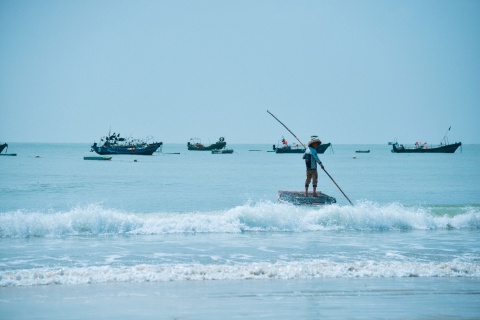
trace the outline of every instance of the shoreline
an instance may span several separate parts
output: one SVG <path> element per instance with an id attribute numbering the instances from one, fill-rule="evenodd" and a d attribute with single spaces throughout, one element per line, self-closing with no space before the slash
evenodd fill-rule
<path id="1" fill-rule="evenodd" d="M 215 281 L 190 281 L 147 283 L 115 283 L 84 285 L 56 285 L 29 287 L 8 287 L 0 288 L 0 307 L 3 319 L 83 319 L 87 318 L 102 319 L 120 318 L 137 319 L 229 319 L 252 318 L 289 319 L 326 318 L 371 319 L 374 314 L 377 318 L 400 319 L 452 318 L 459 319 L 471 319 L 480 317 L 480 279 L 464 278 L 411 278 L 339 279 L 332 278 L 308 280 L 237 280 Z"/>

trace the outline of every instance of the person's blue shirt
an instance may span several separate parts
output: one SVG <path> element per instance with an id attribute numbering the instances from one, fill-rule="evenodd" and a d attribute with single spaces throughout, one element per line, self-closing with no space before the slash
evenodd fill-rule
<path id="1" fill-rule="evenodd" d="M 317 168 L 317 163 L 321 165 L 322 165 L 322 163 L 318 156 L 316 149 L 312 147 L 308 147 L 305 152 L 303 156 L 303 159 L 305 159 L 306 167 L 308 169 L 312 170 L 316 170 Z"/>

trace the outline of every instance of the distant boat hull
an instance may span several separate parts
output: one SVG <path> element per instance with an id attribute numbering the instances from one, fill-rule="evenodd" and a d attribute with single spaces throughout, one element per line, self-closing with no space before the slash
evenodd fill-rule
<path id="1" fill-rule="evenodd" d="M 370 150 L 357 150 L 356 153 L 370 153 Z"/>
<path id="2" fill-rule="evenodd" d="M 397 143 L 393 144 L 392 147 L 393 147 L 392 152 L 395 153 L 454 153 L 462 144 L 461 142 L 457 142 L 457 143 L 432 147 L 430 146 L 425 146 L 408 148 L 404 146 Z"/>
<path id="3" fill-rule="evenodd" d="M 278 193 L 278 201 L 285 203 L 290 203 L 296 205 L 316 205 L 314 206 L 333 204 L 337 202 L 335 198 L 322 193 L 318 191 L 318 197 L 313 197 L 312 191 L 307 198 L 304 191 L 291 191 L 279 190 Z"/>
<path id="4" fill-rule="evenodd" d="M 8 147 L 8 144 L 6 143 L 2 144 L 0 146 L 0 153 L 4 151 L 3 150 L 7 147 Z"/>
<path id="5" fill-rule="evenodd" d="M 209 151 L 221 149 L 225 147 L 226 146 L 226 142 L 220 142 L 219 140 L 219 142 L 206 146 L 199 144 L 194 144 L 188 143 L 187 146 L 188 150 L 193 151 Z"/>
<path id="6" fill-rule="evenodd" d="M 275 153 L 280 154 L 290 154 L 299 153 L 303 153 L 307 150 L 301 147 L 293 147 L 289 146 L 277 147 L 274 146 L 274 149 Z"/>
<path id="7" fill-rule="evenodd" d="M 211 153 L 214 154 L 231 154 L 233 153 L 233 149 L 220 149 L 222 150 L 215 149 L 217 150 L 212 150 Z"/>
<path id="8" fill-rule="evenodd" d="M 9 153 L 1 153 L 6 147 L 6 151 L 4 152 L 7 152 L 8 148 L 8 144 L 6 143 L 0 145 L 0 156 L 17 156 L 17 154 L 15 153 L 7 154 Z"/>
<path id="9" fill-rule="evenodd" d="M 113 157 L 109 157 L 93 156 L 88 156 L 84 157 L 84 160 L 111 160 L 112 158 Z"/>
<path id="10" fill-rule="evenodd" d="M 331 146 L 331 143 L 325 143 L 327 144 L 322 144 L 317 147 L 316 149 L 317 153 L 322 154 Z"/>
<path id="11" fill-rule="evenodd" d="M 282 154 L 297 153 L 303 153 L 307 150 L 305 148 L 298 146 L 284 145 L 286 146 L 276 147 L 274 144 L 273 149 L 276 153 Z M 331 142 L 326 144 L 322 144 L 317 147 L 316 150 L 318 154 L 322 154 L 331 146 Z"/>
<path id="12" fill-rule="evenodd" d="M 188 150 L 193 151 L 206 151 L 219 150 L 225 148 L 226 144 L 224 137 L 220 137 L 219 139 L 220 140 L 215 143 L 208 146 L 203 145 L 205 144 L 200 143 L 198 138 L 194 138 L 193 140 L 198 142 L 193 143 L 189 142 L 188 141 L 187 146 Z"/>

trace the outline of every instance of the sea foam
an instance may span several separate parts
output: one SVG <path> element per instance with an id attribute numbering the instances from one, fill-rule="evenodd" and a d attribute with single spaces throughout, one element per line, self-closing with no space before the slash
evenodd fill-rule
<path id="1" fill-rule="evenodd" d="M 364 231 L 466 229 L 480 229 L 480 211 L 478 207 L 460 207 L 444 209 L 437 207 L 406 207 L 397 203 L 382 205 L 369 202 L 360 202 L 353 206 L 330 205 L 322 207 L 304 207 L 268 202 L 249 203 L 222 211 L 178 213 L 172 212 L 146 213 L 134 213 L 105 208 L 97 204 L 78 206 L 67 211 L 49 212 L 26 211 L 20 210 L 0 213 L 0 237 L 56 237 L 82 235 L 116 235 L 121 234 L 138 235 L 184 233 L 230 233 L 253 232 L 304 232 L 334 230 L 355 230 Z"/>
<path id="2" fill-rule="evenodd" d="M 480 278 L 480 264 L 473 262 L 458 261 L 438 262 L 362 261 L 339 263 L 326 260 L 313 260 L 298 262 L 261 262 L 246 264 L 225 265 L 199 264 L 185 264 L 157 265 L 143 264 L 131 266 L 100 266 L 57 268 L 41 268 L 6 271 L 0 271 L 0 287 L 15 286 L 29 286 L 63 284 L 73 285 L 80 284 L 130 282 L 134 283 L 143 282 L 197 281 L 214 280 L 257 280 L 268 279 L 285 280 L 327 278 L 394 278 L 417 277 L 457 277 Z"/>

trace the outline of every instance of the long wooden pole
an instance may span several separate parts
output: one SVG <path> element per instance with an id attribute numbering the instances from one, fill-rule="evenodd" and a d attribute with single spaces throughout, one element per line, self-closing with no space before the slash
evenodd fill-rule
<path id="1" fill-rule="evenodd" d="M 297 140 L 306 150 L 306 147 L 296 136 L 288 127 L 284 124 L 275 116 L 268 110 L 266 111 L 273 117 L 289 131 Z"/>
<path id="2" fill-rule="evenodd" d="M 347 196 L 335 181 L 325 169 L 326 168 L 322 168 L 325 172 L 327 174 L 337 187 L 342 193 L 352 206 L 353 206 L 353 204 Z"/>
<path id="3" fill-rule="evenodd" d="M 273 117 L 289 131 L 297 140 L 306 150 L 306 147 L 294 133 L 283 123 L 275 116 L 268 110 L 266 111 Z M 349 202 L 353 207 L 353 204 L 340 187 L 325 169 L 326 168 L 322 168 L 324 171 L 328 176 L 334 183 L 341 192 Z"/>

